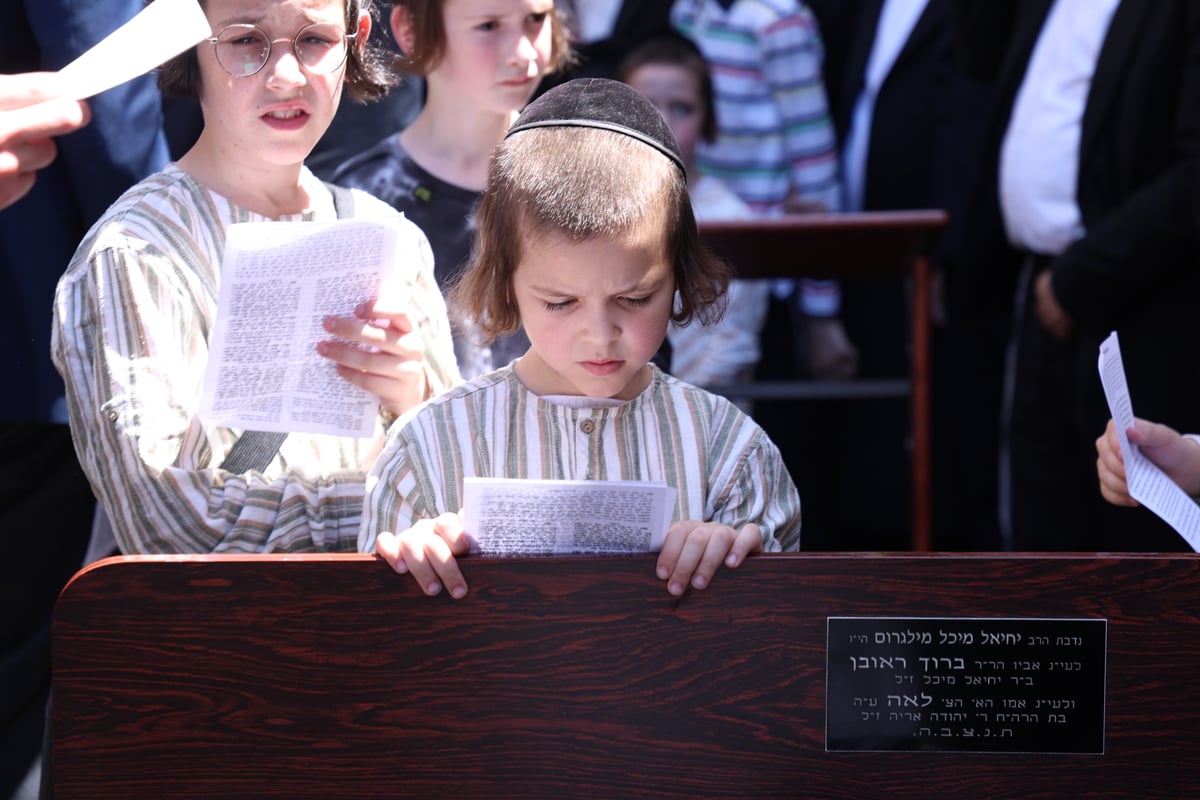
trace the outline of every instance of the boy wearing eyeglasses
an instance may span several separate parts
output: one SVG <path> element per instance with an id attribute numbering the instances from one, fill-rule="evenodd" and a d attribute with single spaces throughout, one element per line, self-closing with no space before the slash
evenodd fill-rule
<path id="1" fill-rule="evenodd" d="M 235 222 L 274 220 L 331 220 L 339 215 L 332 192 L 302 164 L 332 120 L 343 90 L 358 101 L 379 97 L 395 79 L 384 54 L 367 45 L 373 10 L 371 0 L 208 0 L 201 2 L 214 34 L 160 69 L 159 82 L 164 92 L 198 98 L 205 123 L 197 141 L 179 160 L 128 190 L 89 232 L 58 285 L 52 353 L 67 386 L 71 427 L 79 460 L 112 524 L 119 548 L 126 553 L 246 551 L 354 551 L 363 501 L 365 473 L 382 441 L 384 421 L 372 440 L 291 433 L 265 468 L 222 470 L 221 463 L 242 432 L 206 424 L 196 415 L 219 290 L 226 227 Z M 409 307 L 397 310 L 374 302 L 323 321 L 331 339 L 317 345 L 345 380 L 377 395 L 386 414 L 397 415 L 459 380 L 446 314 L 424 235 L 411 222 L 398 222 L 421 262 Z M 394 210 L 363 192 L 352 192 L 353 217 L 396 217 Z"/>

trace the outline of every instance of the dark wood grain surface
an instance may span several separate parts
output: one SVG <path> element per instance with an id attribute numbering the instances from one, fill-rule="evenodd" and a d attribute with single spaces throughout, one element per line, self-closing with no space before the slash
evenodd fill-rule
<path id="1" fill-rule="evenodd" d="M 737 571 L 723 571 L 708 590 L 673 599 L 654 578 L 652 557 L 472 560 L 463 565 L 472 591 L 464 601 L 425 597 L 371 556 L 141 557 L 108 559 L 76 575 L 59 600 L 54 626 L 53 760 L 55 798 L 464 798 L 483 797 L 920 798 L 1195 797 L 1200 771 L 1200 560 L 1190 556 L 815 555 L 754 557 Z M 826 619 L 831 616 L 1080 617 L 1109 619 L 1104 755 L 834 752 L 825 751 Z"/>
<path id="2" fill-rule="evenodd" d="M 945 210 L 924 210 L 794 215 L 780 218 L 738 221 L 704 222 L 699 225 L 701 237 L 713 250 L 731 262 L 739 278 L 814 277 L 844 277 L 904 273 L 911 269 L 914 257 L 929 251 L 948 219 Z"/>

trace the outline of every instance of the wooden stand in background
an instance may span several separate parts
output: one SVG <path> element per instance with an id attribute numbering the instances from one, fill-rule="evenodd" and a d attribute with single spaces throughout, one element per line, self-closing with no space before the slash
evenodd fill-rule
<path id="1" fill-rule="evenodd" d="M 913 276 L 911 320 L 912 363 L 910 381 L 774 382 L 710 388 L 729 397 L 766 400 L 841 397 L 884 397 L 910 395 L 913 445 L 913 550 L 928 551 L 932 548 L 930 385 L 931 380 L 930 285 L 929 251 L 935 238 L 948 220 L 947 214 L 939 209 L 914 211 L 803 215 L 775 219 L 700 224 L 701 235 L 707 244 L 733 264 L 739 278 L 838 278 L 909 273 Z"/>

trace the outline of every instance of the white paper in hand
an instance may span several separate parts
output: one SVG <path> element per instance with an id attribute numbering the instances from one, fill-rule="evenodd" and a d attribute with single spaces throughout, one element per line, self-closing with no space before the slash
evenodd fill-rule
<path id="1" fill-rule="evenodd" d="M 1135 422 L 1117 335 L 1115 331 L 1100 346 L 1098 366 L 1104 391 L 1119 439 L 1130 495 L 1173 527 L 1188 543 L 1194 551 L 1200 552 L 1200 506 L 1160 469 L 1141 453 L 1137 446 L 1128 441 L 1126 432 Z"/>
<path id="2" fill-rule="evenodd" d="M 64 96 L 78 100 L 88 98 L 149 72 L 171 58 L 212 35 L 211 26 L 196 0 L 155 0 L 125 24 L 59 71 Z"/>
<path id="3" fill-rule="evenodd" d="M 376 422 L 380 399 L 340 377 L 333 362 L 316 352 L 317 342 L 334 338 L 322 327 L 326 316 L 351 316 L 357 305 L 378 298 L 387 308 L 406 309 L 416 277 L 416 232 L 396 225 L 399 216 L 379 219 L 355 218 L 324 222 L 276 221 L 236 223 L 228 226 L 217 309 L 199 411 L 206 423 L 232 428 L 282 432 L 302 432 L 354 437 L 371 436 Z"/>

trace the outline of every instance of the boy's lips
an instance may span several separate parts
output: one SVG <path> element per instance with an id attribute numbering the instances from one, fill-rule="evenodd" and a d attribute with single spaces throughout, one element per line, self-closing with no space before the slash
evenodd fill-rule
<path id="1" fill-rule="evenodd" d="M 500 82 L 500 84 L 512 88 L 518 88 L 528 86 L 531 82 L 535 80 L 535 76 L 524 75 L 520 76 L 515 76 Z"/>
<path id="2" fill-rule="evenodd" d="M 260 119 L 274 126 L 291 126 L 303 123 L 307 118 L 311 116 L 311 112 L 306 103 L 298 99 L 292 99 L 267 104 L 260 108 Z"/>
<path id="3" fill-rule="evenodd" d="M 624 362 L 620 360 L 606 359 L 604 360 L 591 360 L 581 362 L 581 366 L 587 371 L 598 376 L 608 376 L 618 371 L 622 366 Z"/>
<path id="4" fill-rule="evenodd" d="M 305 109 L 297 107 L 285 108 L 268 110 L 260 115 L 260 119 L 272 128 L 279 130 L 293 130 L 303 127 L 307 122 L 310 115 Z"/>

